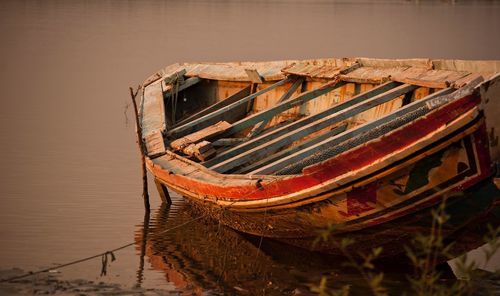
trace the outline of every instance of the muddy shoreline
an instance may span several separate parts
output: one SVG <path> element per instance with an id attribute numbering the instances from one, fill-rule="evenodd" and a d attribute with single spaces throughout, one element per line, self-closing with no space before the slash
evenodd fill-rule
<path id="1" fill-rule="evenodd" d="M 142 296 L 171 295 L 179 295 L 179 292 L 156 289 L 147 289 L 140 287 L 125 287 L 118 284 L 108 283 L 101 281 L 93 281 L 80 279 L 72 280 L 65 280 L 61 279 L 61 273 L 57 272 L 46 272 L 7 282 L 0 282 L 0 295 L 87 295 L 91 296 L 104 295 L 127 295 Z M 16 268 L 5 270 L 0 270 L 0 281 L 22 275 L 26 273 L 26 271 Z"/>

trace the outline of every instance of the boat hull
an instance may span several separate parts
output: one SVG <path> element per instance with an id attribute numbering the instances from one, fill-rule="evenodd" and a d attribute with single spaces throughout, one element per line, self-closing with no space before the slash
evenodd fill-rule
<path id="1" fill-rule="evenodd" d="M 349 94 L 331 107 L 331 113 L 320 113 L 320 117 L 298 119 L 284 127 L 286 134 L 280 132 L 279 138 L 268 137 L 269 144 L 258 138 L 226 138 L 235 131 L 254 124 L 252 120 L 262 120 L 267 112 L 289 108 L 338 88 L 342 97 L 342 87 L 357 80 L 338 73 L 327 79 L 327 83 L 313 90 L 301 91 L 292 98 L 289 106 L 284 102 L 246 117 L 234 123 L 205 123 L 203 119 L 213 120 L 224 115 L 220 109 L 210 107 L 207 114 L 195 114 L 186 122 L 165 130 L 165 121 L 157 122 L 164 112 L 160 110 L 142 122 L 150 125 L 144 129 L 150 133 L 148 151 L 153 151 L 151 157 L 146 157 L 147 166 L 154 176 L 161 196 L 168 200 L 168 188 L 185 197 L 203 215 L 207 215 L 240 232 L 272 238 L 310 249 L 320 230 L 331 229 L 334 237 L 354 237 L 359 239 L 359 249 L 385 245 L 389 248 L 400 245 L 394 241 L 407 241 L 417 232 L 427 231 L 432 223 L 431 210 L 442 202 L 447 203 L 453 216 L 444 232 L 444 236 L 451 236 L 471 222 L 497 208 L 500 195 L 497 189 L 487 196 L 464 195 L 463 192 L 485 182 L 489 184 L 495 172 L 495 133 L 491 125 L 491 106 L 498 104 L 498 100 L 491 103 L 498 90 L 498 75 L 493 82 L 480 84 L 482 77 L 463 78 L 462 72 L 428 70 L 419 68 L 413 77 L 410 70 L 401 70 L 410 76 L 383 83 L 357 95 Z M 294 152 L 285 157 L 259 167 L 268 153 L 283 152 L 297 144 L 293 141 L 309 136 L 306 132 L 327 127 L 330 132 L 343 125 L 346 130 Z M 218 150 L 215 160 L 204 160 L 205 156 L 213 155 L 210 145 L 218 140 L 243 140 L 242 144 L 228 150 Z M 363 123 L 356 123 L 359 114 L 381 104 L 389 109 L 376 114 Z M 272 93 L 272 97 L 278 97 L 288 88 L 273 89 L 293 82 L 293 76 L 267 87 L 278 93 Z M 334 245 L 323 243 L 313 247 L 319 250 L 337 252 Z M 157 98 L 161 91 L 160 86 L 155 86 L 156 92 L 145 90 L 145 98 Z M 416 98 L 417 87 L 424 88 L 428 94 L 423 98 Z M 448 80 L 429 81 L 441 75 L 455 81 L 452 88 Z M 257 95 L 250 94 L 244 100 L 247 107 Z M 367 63 L 362 70 L 375 74 Z M 223 124 L 228 126 L 225 130 L 217 131 Z M 399 97 L 397 104 L 389 101 Z M 152 125 L 164 130 L 159 133 Z M 359 86 L 367 83 L 364 78 Z M 256 92 L 263 96 L 263 89 Z M 167 150 L 162 144 L 171 145 Z M 346 71 L 354 69 L 351 64 Z M 286 139 L 287 134 L 294 138 Z"/>

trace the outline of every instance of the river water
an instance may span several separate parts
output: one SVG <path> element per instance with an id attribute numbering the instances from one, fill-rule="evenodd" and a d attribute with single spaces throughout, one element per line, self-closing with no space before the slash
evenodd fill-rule
<path id="1" fill-rule="evenodd" d="M 362 56 L 382 58 L 404 58 L 419 57 L 465 59 L 500 59 L 500 3 L 489 1 L 302 1 L 130 1 L 4 1 L 0 1 L 0 136 L 0 269 L 16 267 L 32 270 L 70 261 L 136 242 L 133 246 L 117 251 L 106 276 L 101 276 L 101 258 L 66 268 L 61 275 L 65 278 L 85 278 L 130 286 L 135 284 L 172 291 L 219 292 L 229 288 L 243 293 L 251 288 L 236 285 L 237 281 L 253 283 L 263 291 L 290 291 L 307 289 L 306 283 L 318 282 L 323 272 L 330 272 L 314 254 L 305 255 L 297 250 L 289 256 L 271 250 L 288 247 L 270 246 L 271 252 L 260 256 L 258 245 L 226 229 L 219 230 L 220 238 L 206 237 L 215 226 L 201 220 L 191 226 L 192 236 L 188 231 L 165 234 L 164 239 L 151 240 L 144 245 L 145 261 L 141 269 L 141 239 L 146 229 L 156 229 L 184 221 L 185 206 L 179 196 L 174 196 L 175 204 L 169 209 L 160 208 L 158 194 L 153 188 L 151 198 L 154 211 L 150 227 L 143 228 L 140 164 L 136 143 L 128 87 L 135 86 L 156 70 L 171 63 L 189 61 L 223 61 L 291 59 Z M 229 261 L 218 262 L 221 257 Z"/>

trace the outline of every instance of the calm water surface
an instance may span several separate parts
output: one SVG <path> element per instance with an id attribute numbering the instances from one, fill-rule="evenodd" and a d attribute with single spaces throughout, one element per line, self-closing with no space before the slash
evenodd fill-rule
<path id="1" fill-rule="evenodd" d="M 225 291 L 228 287 L 256 292 L 247 285 L 278 292 L 307 288 L 300 283 L 317 282 L 323 273 L 335 272 L 316 256 L 293 252 L 285 256 L 282 250 L 260 254 L 255 244 L 224 228 L 219 229 L 207 222 L 198 221 L 182 232 L 163 234 L 158 230 L 183 220 L 187 210 L 179 197 L 171 209 L 160 208 L 157 192 L 152 192 L 152 203 L 157 210 L 151 219 L 151 226 L 143 228 L 140 169 L 127 86 L 134 86 L 161 67 L 176 62 L 292 59 L 355 56 L 390 58 L 422 57 L 464 59 L 500 59 L 500 3 L 471 1 L 466 3 L 393 1 L 52 1 L 5 1 L 0 1 L 0 170 L 0 268 L 37 269 L 91 255 L 136 241 L 135 246 L 116 252 L 118 260 L 112 263 L 108 275 L 100 278 L 100 259 L 64 269 L 64 277 L 95 279 L 132 285 L 139 281 L 144 286 L 183 291 Z M 141 240 L 146 230 L 153 234 L 144 245 Z M 144 270 L 140 269 L 141 249 L 145 255 Z"/>

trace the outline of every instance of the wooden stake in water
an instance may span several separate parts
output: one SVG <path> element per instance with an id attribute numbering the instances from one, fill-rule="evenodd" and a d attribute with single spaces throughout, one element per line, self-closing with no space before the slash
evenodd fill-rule
<path id="1" fill-rule="evenodd" d="M 139 123 L 139 116 L 137 104 L 136 99 L 138 93 L 141 88 L 139 85 L 135 93 L 132 87 L 129 88 L 132 101 L 134 108 L 135 118 L 136 124 L 137 142 L 141 154 L 142 166 L 143 188 L 143 192 L 144 206 L 146 211 L 150 212 L 150 206 L 148 190 L 146 162 L 146 157 L 145 148 L 143 143 L 142 130 Z"/>

